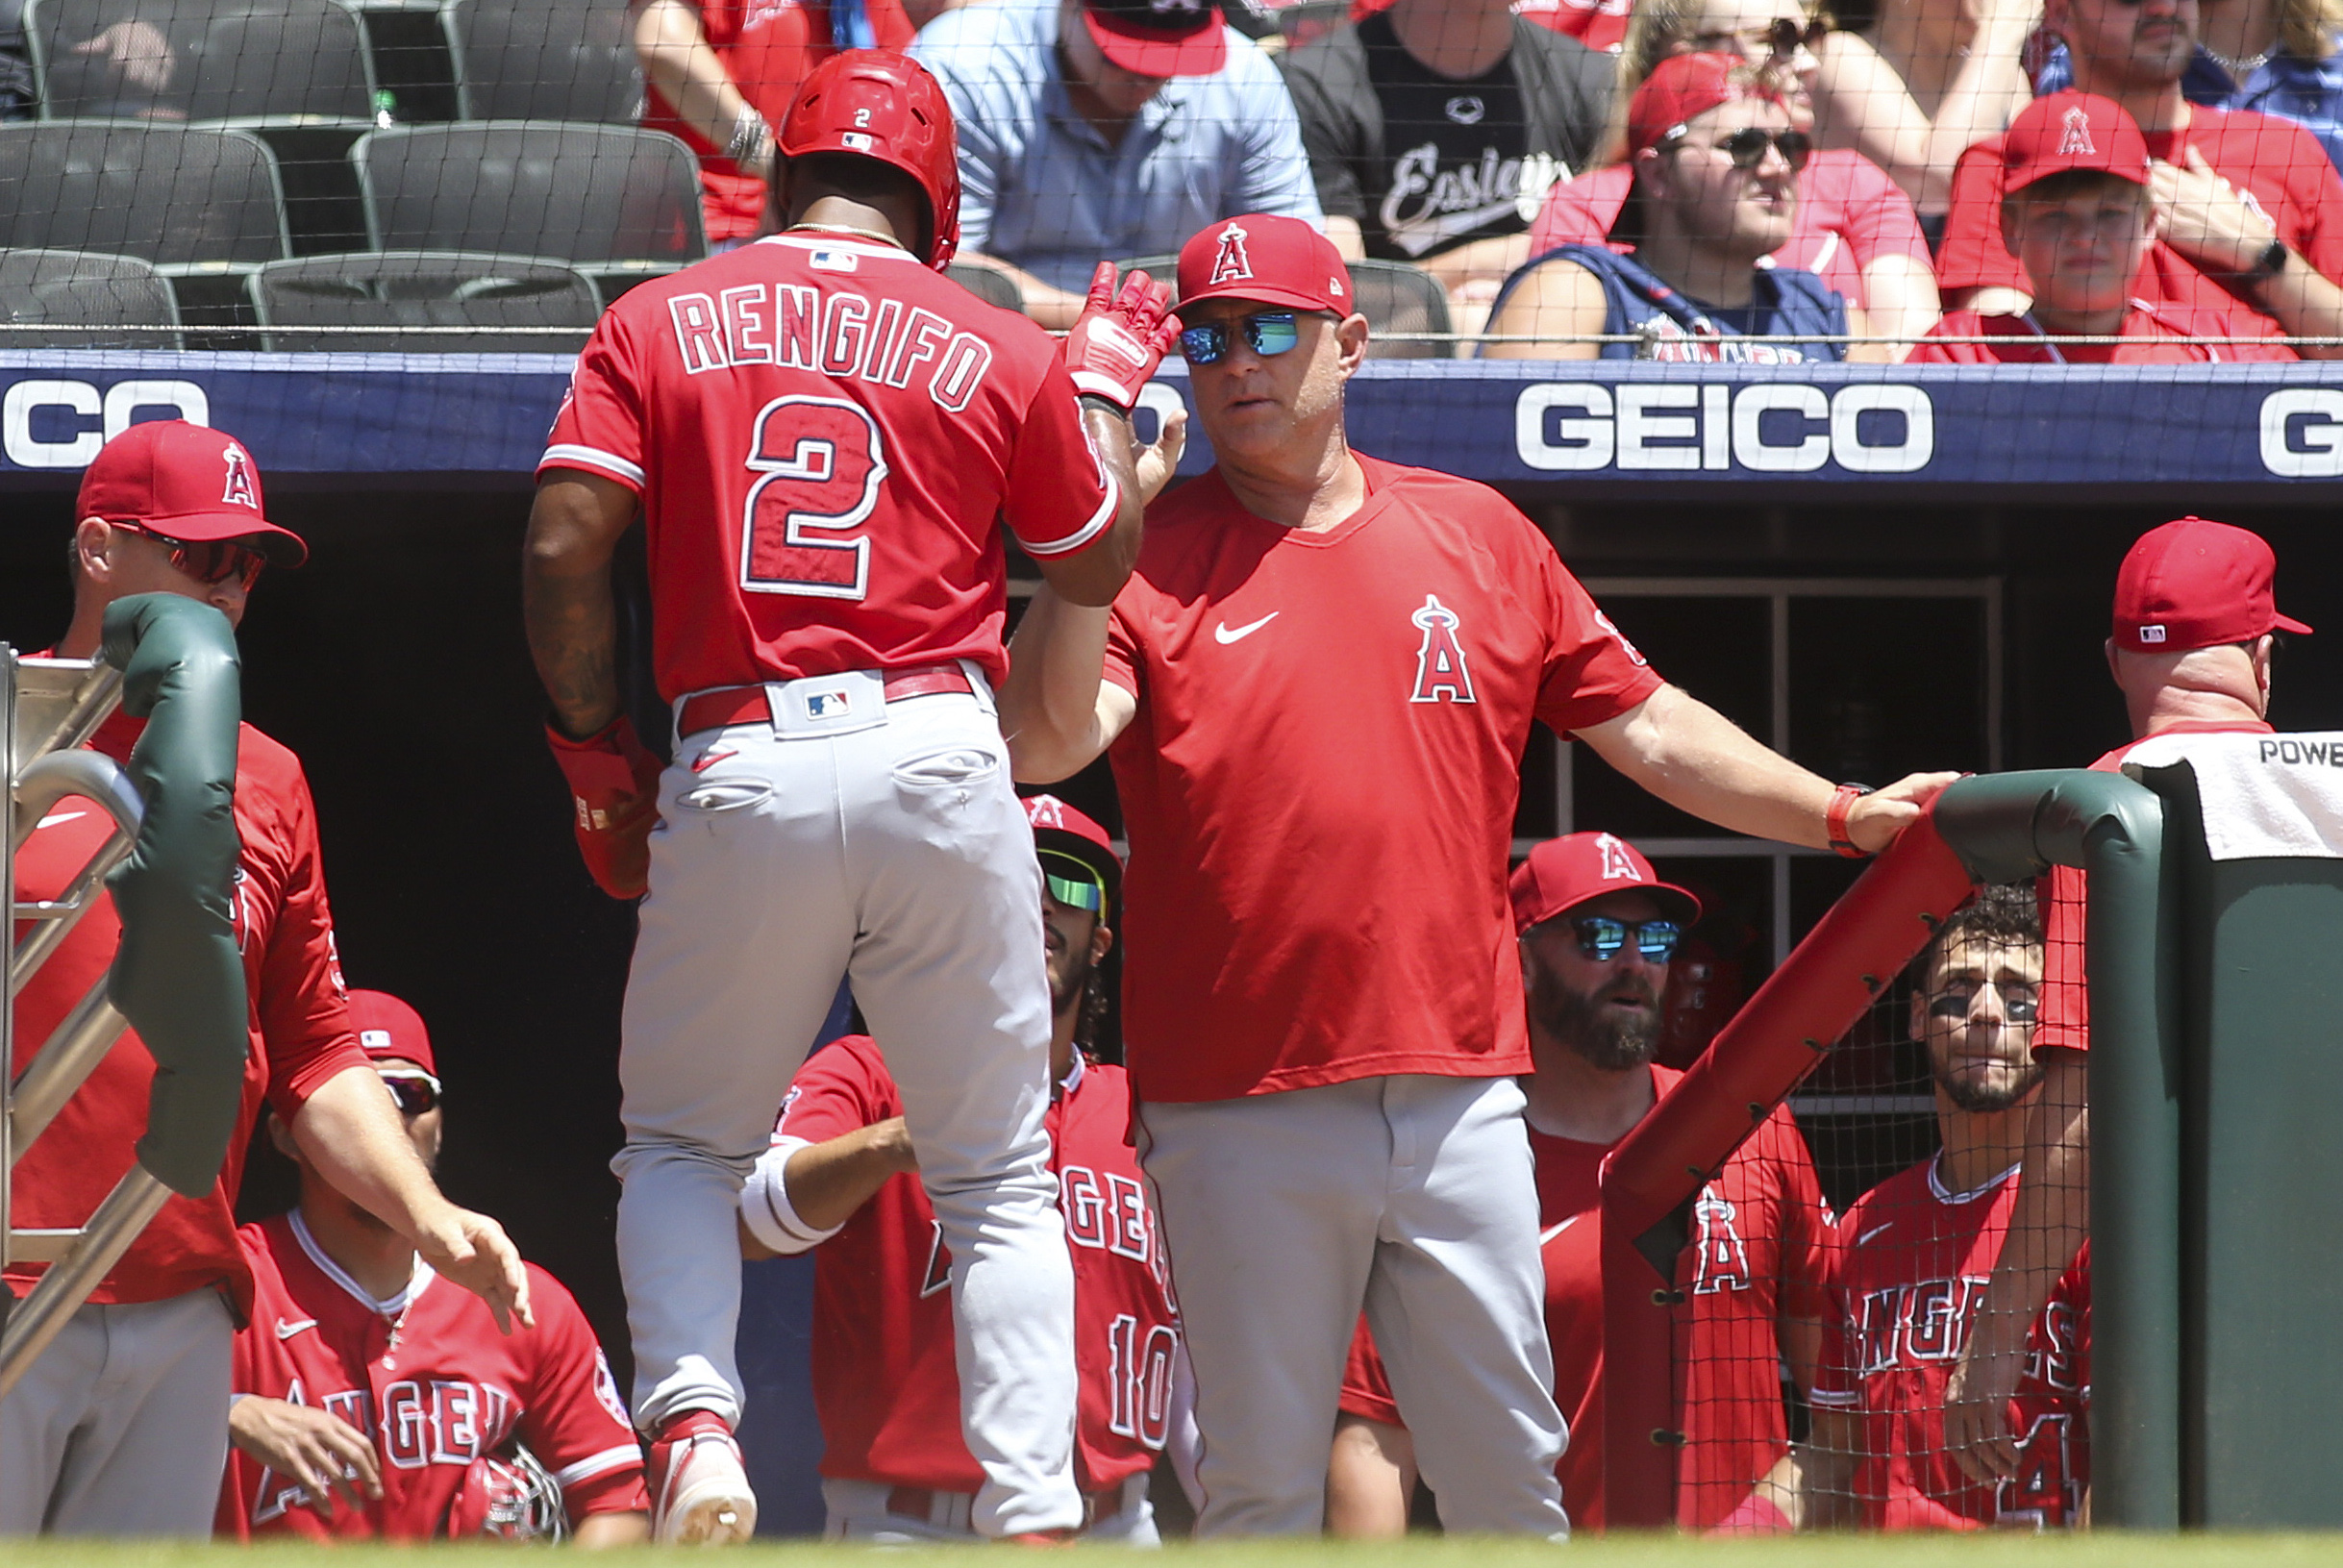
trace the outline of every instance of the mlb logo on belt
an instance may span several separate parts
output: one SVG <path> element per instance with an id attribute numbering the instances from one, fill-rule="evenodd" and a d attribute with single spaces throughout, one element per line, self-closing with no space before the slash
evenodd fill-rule
<path id="1" fill-rule="evenodd" d="M 804 693 L 805 708 L 808 718 L 815 720 L 838 719 L 850 716 L 855 709 L 851 690 L 842 687 Z"/>

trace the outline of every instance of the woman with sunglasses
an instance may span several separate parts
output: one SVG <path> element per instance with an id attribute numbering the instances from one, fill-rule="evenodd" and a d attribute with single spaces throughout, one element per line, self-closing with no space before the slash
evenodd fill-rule
<path id="1" fill-rule="evenodd" d="M 1565 244 L 1509 279 L 1488 324 L 1483 358 L 1619 359 L 1764 362 L 1896 358 L 1886 345 L 1844 343 L 1870 331 L 1864 314 L 1808 271 L 1758 264 L 1789 237 L 1798 203 L 1797 173 L 1811 156 L 1811 138 L 1794 128 L 1767 80 L 1726 54 L 1672 56 L 1638 90 L 1628 116 L 1638 241 L 1627 255 L 1601 244 Z M 1791 342 L 1744 343 L 1749 337 L 1799 339 Z"/>
<path id="2" fill-rule="evenodd" d="M 1650 0 L 1637 8 L 1621 56 L 1613 132 L 1600 166 L 1554 189 L 1531 231 L 1529 254 L 1540 257 L 1567 243 L 1607 243 L 1622 251 L 1634 247 L 1638 215 L 1631 210 L 1633 172 L 1624 160 L 1625 104 L 1661 61 L 1683 53 L 1733 53 L 1773 79 L 1794 129 L 1813 138 L 1815 148 L 1798 174 L 1798 203 L 1789 238 L 1771 258 L 1772 264 L 1807 270 L 1862 311 L 1877 331 L 1905 346 L 1924 336 L 1941 315 L 1931 253 L 1910 198 L 1879 164 L 1854 145 L 1836 145 L 1821 127 L 1817 95 L 1823 58 L 1836 51 L 1862 51 L 1861 39 L 1835 36 L 1829 18 L 1778 0 Z"/>

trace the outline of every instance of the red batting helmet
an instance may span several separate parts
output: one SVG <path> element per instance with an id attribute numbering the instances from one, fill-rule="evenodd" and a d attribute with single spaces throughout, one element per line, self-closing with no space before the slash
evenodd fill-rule
<path id="1" fill-rule="evenodd" d="M 864 48 L 832 56 L 809 74 L 785 116 L 778 135 L 778 153 L 785 159 L 825 152 L 841 152 L 875 159 L 913 177 L 929 198 L 933 228 L 926 261 L 941 272 L 958 247 L 960 190 L 952 112 L 941 87 L 922 65 L 898 52 Z"/>

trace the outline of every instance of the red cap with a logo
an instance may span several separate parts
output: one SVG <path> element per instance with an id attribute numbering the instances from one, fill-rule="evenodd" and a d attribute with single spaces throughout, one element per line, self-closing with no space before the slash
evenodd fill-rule
<path id="1" fill-rule="evenodd" d="M 156 535 L 184 542 L 233 540 L 248 546 L 274 566 L 297 566 L 307 559 L 307 546 L 297 535 L 269 523 L 263 515 L 260 473 L 242 444 L 221 432 L 181 420 L 136 423 L 108 442 L 85 471 L 77 501 L 77 517 L 134 524 Z"/>
<path id="2" fill-rule="evenodd" d="M 1109 905 L 1118 897 L 1123 863 L 1105 829 L 1088 816 L 1052 794 L 1029 796 L 1022 802 L 1046 869 L 1050 854 L 1065 855 L 1095 871 Z"/>
<path id="3" fill-rule="evenodd" d="M 399 998 L 380 991 L 353 989 L 347 994 L 351 1019 L 361 1048 L 374 1062 L 396 1059 L 414 1063 L 428 1074 L 436 1074 L 436 1061 L 427 1029 L 414 1009 Z"/>
<path id="4" fill-rule="evenodd" d="M 2142 133 L 2130 113 L 2115 101 L 2093 94 L 2066 91 L 2035 99 L 2015 117 L 2003 137 L 2004 190 L 2011 193 L 2049 176 L 2079 169 L 2106 173 L 2144 187 L 2150 183 L 2150 155 Z"/>
<path id="5" fill-rule="evenodd" d="M 1663 61 L 1637 88 L 1630 104 L 1627 142 L 1631 156 L 1659 144 L 1697 115 L 1725 104 L 1746 100 L 1779 101 L 1779 95 L 1758 80 L 1739 56 L 1715 53 L 1675 55 Z"/>
<path id="6" fill-rule="evenodd" d="M 1356 312 L 1351 276 L 1337 249 L 1315 227 L 1299 218 L 1247 213 L 1208 227 L 1189 239 L 1180 254 L 1177 271 L 1180 304 L 1184 308 L 1210 298 L 1230 297 L 1311 311 L 1331 311 L 1346 316 Z"/>
<path id="7" fill-rule="evenodd" d="M 2246 641 L 2276 630 L 2307 635 L 2313 629 L 2277 611 L 2274 602 L 2275 556 L 2262 537 L 2245 529 L 2191 516 L 2165 524 L 2142 535 L 2128 552 L 2119 570 L 2114 599 L 2113 640 L 2118 648 L 2140 653 L 2175 652 Z"/>
<path id="8" fill-rule="evenodd" d="M 1227 36 L 1218 5 L 1209 0 L 1085 0 L 1081 12 L 1092 38 L 1110 63 L 1141 77 L 1161 78 L 1207 76 L 1218 73 L 1227 62 Z"/>
<path id="9" fill-rule="evenodd" d="M 1688 928 L 1699 920 L 1702 908 L 1699 899 L 1687 889 L 1659 881 L 1649 860 L 1632 845 L 1609 833 L 1584 832 L 1539 843 L 1513 872 L 1508 884 L 1517 930 L 1522 932 L 1605 894 L 1640 891 L 1653 897 L 1666 916 Z"/>

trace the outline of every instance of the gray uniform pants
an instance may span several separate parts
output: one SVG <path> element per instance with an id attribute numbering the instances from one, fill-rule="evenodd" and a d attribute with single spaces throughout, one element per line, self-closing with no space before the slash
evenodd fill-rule
<path id="1" fill-rule="evenodd" d="M 0 1405 L 0 1535 L 62 1534 L 204 1536 L 211 1534 L 226 1456 L 233 1335 L 229 1309 L 215 1291 L 206 1288 L 162 1301 L 122 1306 L 84 1306 Z"/>
<path id="2" fill-rule="evenodd" d="M 1519 1085 L 1512 1080 L 1406 1075 L 1215 1102 L 1143 1104 L 1141 1155 L 1164 1233 L 1196 1381 L 1196 1416 L 1201 1431 L 1199 1536 L 1316 1533 L 1322 1527 L 1327 1465 L 1346 1356 L 1362 1304 L 1446 1529 L 1560 1537 L 1568 1530 L 1555 1472 L 1565 1440 L 1544 1325 L 1536 1196 Z"/>

